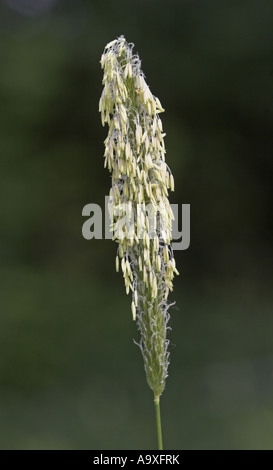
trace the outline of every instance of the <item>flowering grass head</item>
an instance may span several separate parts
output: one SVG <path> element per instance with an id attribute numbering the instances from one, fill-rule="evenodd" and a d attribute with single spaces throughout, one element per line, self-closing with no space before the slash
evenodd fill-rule
<path id="1" fill-rule="evenodd" d="M 169 359 L 167 334 L 169 315 L 168 295 L 173 288 L 173 278 L 177 271 L 171 247 L 173 214 L 168 198 L 168 190 L 174 190 L 174 178 L 165 160 L 165 148 L 162 122 L 159 116 L 164 110 L 159 100 L 152 94 L 143 74 L 139 57 L 133 53 L 133 44 L 129 43 L 122 36 L 106 45 L 101 58 L 101 65 L 104 71 L 103 80 L 104 86 L 99 105 L 103 125 L 108 124 L 109 130 L 105 143 L 105 163 L 112 175 L 112 186 L 110 190 L 109 208 L 112 219 L 113 238 L 118 244 L 116 263 L 117 272 L 121 266 L 127 293 L 132 292 L 131 311 L 140 331 L 140 344 L 148 383 L 157 399 L 163 392 L 167 375 Z"/>

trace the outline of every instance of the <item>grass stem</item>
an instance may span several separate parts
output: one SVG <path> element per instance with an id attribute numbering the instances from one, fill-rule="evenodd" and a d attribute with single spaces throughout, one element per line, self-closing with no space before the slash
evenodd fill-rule
<path id="1" fill-rule="evenodd" d="M 157 433 L 158 443 L 158 450 L 163 450 L 162 433 L 161 424 L 160 405 L 160 398 L 155 396 L 154 401 L 155 405 L 156 417 Z"/>

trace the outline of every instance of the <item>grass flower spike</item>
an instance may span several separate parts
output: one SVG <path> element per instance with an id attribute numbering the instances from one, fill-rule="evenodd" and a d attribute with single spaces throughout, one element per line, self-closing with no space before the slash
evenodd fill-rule
<path id="1" fill-rule="evenodd" d="M 168 299 L 169 292 L 173 290 L 173 278 L 177 271 L 171 247 L 173 214 L 168 198 L 168 190 L 174 190 L 174 178 L 165 161 L 164 135 L 159 114 L 164 111 L 159 100 L 151 92 L 145 80 L 138 55 L 133 54 L 133 44 L 128 44 L 123 36 L 107 44 L 101 59 L 101 65 L 104 70 L 103 82 L 104 88 L 100 99 L 99 108 L 103 125 L 108 124 L 109 132 L 105 142 L 105 163 L 112 175 L 112 186 L 110 190 L 109 207 L 112 218 L 112 227 L 118 247 L 116 261 L 116 269 L 121 268 L 127 293 L 132 292 L 131 310 L 133 319 L 137 321 L 140 337 L 139 345 L 143 356 L 147 381 L 154 394 L 157 422 L 159 448 L 162 448 L 161 425 L 160 421 L 159 398 L 164 389 L 168 371 L 169 357 L 167 336 L 169 315 L 168 310 L 170 306 Z"/>

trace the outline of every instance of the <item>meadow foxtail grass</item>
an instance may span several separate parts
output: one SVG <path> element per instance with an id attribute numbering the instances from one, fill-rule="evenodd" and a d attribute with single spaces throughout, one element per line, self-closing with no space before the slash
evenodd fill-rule
<path id="1" fill-rule="evenodd" d="M 177 271 L 171 246 L 173 213 L 168 198 L 168 190 L 174 190 L 174 178 L 165 160 L 164 132 L 159 114 L 164 111 L 158 98 L 152 95 L 141 68 L 139 56 L 133 53 L 134 44 L 128 43 L 122 36 L 106 45 L 101 58 L 101 65 L 104 71 L 103 80 L 104 86 L 99 105 L 103 125 L 108 124 L 109 130 L 105 143 L 105 163 L 112 175 L 112 185 L 109 196 L 109 211 L 112 221 L 113 238 L 118 244 L 116 260 L 116 271 L 121 267 L 127 293 L 132 292 L 131 315 L 136 322 L 140 335 L 139 345 L 143 358 L 147 381 L 154 394 L 158 442 L 158 448 L 163 450 L 160 413 L 160 397 L 164 390 L 168 373 L 169 357 L 167 337 L 170 305 L 168 296 L 173 287 L 173 278 Z"/>

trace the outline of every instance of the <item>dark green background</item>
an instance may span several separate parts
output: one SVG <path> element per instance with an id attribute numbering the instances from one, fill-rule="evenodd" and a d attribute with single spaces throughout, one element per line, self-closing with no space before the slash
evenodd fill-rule
<path id="1" fill-rule="evenodd" d="M 162 118 L 166 136 L 167 158 L 175 177 L 176 191 L 171 196 L 171 203 L 191 203 L 191 247 L 186 251 L 175 252 L 180 275 L 176 280 L 172 299 L 177 301 L 177 309 L 172 309 L 171 356 L 170 376 L 161 402 L 165 447 L 171 449 L 273 449 L 273 345 L 271 213 L 273 98 L 272 30 L 273 4 L 270 0 L 170 0 L 160 1 L 2 0 L 0 6 L 0 297 L 0 447 L 4 449 L 154 449 L 156 440 L 152 394 L 146 384 L 141 355 L 133 341 L 139 337 L 130 314 L 130 299 L 126 296 L 122 276 L 114 272 L 116 245 L 110 240 L 84 240 L 81 233 L 83 206 L 88 203 L 103 204 L 110 187 L 109 172 L 103 168 L 103 143 L 107 130 L 102 128 L 98 111 L 102 74 L 99 62 L 104 46 L 120 34 L 135 43 L 150 89 L 161 101 L 166 111 Z"/>

